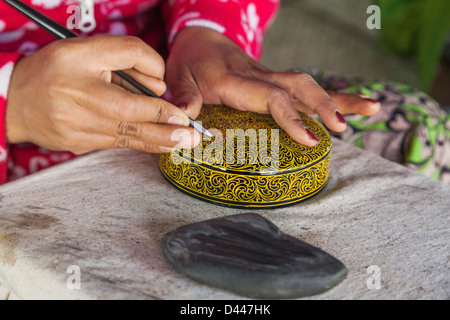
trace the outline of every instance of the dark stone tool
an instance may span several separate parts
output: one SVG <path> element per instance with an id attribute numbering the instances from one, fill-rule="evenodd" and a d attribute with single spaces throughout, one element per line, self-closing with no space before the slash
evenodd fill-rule
<path id="1" fill-rule="evenodd" d="M 259 299 L 282 299 L 306 297 L 324 292 L 335 286 L 347 276 L 347 270 L 343 263 L 321 250 L 291 236 L 282 233 L 272 222 L 257 214 L 250 213 L 224 217 L 183 226 L 167 234 L 163 237 L 161 245 L 163 253 L 175 270 L 193 279 L 210 286 L 222 288 L 243 296 Z"/>

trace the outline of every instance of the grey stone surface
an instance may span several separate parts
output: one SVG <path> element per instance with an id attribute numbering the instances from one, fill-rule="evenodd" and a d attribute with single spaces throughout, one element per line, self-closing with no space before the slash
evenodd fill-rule
<path id="1" fill-rule="evenodd" d="M 0 300 L 7 300 L 9 299 L 10 293 L 9 289 L 7 289 L 4 285 L 3 287 L 0 283 Z"/>
<path id="2" fill-rule="evenodd" d="M 163 235 L 178 227 L 196 222 L 246 212 L 242 210 L 222 207 L 200 201 L 178 191 L 166 182 L 158 168 L 158 156 L 130 150 L 110 150 L 90 154 L 0 187 L 0 283 L 10 290 L 13 297 L 27 299 L 242 299 L 236 295 L 200 284 L 175 272 L 161 253 L 160 244 Z M 449 299 L 449 239 L 450 187 L 423 176 L 413 171 L 334 139 L 330 181 L 321 193 L 308 201 L 284 208 L 257 211 L 279 227 L 282 232 L 320 248 L 343 262 L 348 268 L 348 277 L 336 287 L 313 299 Z M 79 266 L 81 273 L 81 289 L 68 289 L 67 282 L 69 277 L 68 266 Z M 377 274 L 366 273 L 371 265 L 379 266 L 381 285 L 379 290 L 368 289 L 367 283 Z"/>

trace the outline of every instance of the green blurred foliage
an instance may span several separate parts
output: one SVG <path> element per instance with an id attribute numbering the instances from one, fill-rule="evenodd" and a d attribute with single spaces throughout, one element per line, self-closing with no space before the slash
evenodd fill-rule
<path id="1" fill-rule="evenodd" d="M 403 55 L 412 55 L 416 57 L 419 69 L 420 89 L 426 92 L 430 91 L 446 41 L 450 34 L 450 0 L 375 0 L 375 4 L 379 6 L 381 10 L 381 40 L 384 47 L 396 53 Z"/>

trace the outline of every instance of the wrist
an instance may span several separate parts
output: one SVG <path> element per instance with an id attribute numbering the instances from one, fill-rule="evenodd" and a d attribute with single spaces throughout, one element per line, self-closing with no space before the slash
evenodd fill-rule
<path id="1" fill-rule="evenodd" d="M 176 51 L 184 54 L 182 55 L 190 54 L 191 52 L 195 52 L 196 57 L 200 58 L 218 52 L 222 55 L 226 54 L 231 51 L 242 51 L 242 49 L 227 36 L 212 29 L 201 27 L 186 27 L 179 31 L 174 40 L 171 52 Z"/>

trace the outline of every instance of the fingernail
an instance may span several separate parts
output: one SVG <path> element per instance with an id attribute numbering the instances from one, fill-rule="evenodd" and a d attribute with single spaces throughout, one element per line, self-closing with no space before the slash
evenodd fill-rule
<path id="1" fill-rule="evenodd" d="M 181 148 L 191 148 L 196 145 L 197 145 L 200 140 L 200 136 L 198 132 L 194 131 L 195 132 L 190 132 L 186 130 L 181 129 L 175 131 L 172 136 L 172 141 L 177 141 L 179 142 L 178 147 Z"/>
<path id="2" fill-rule="evenodd" d="M 186 123 L 185 119 L 182 118 L 177 116 L 172 116 L 168 119 L 168 123 L 174 125 L 186 125 Z"/>
<path id="3" fill-rule="evenodd" d="M 190 141 L 192 138 L 192 136 L 190 132 L 186 130 L 180 129 L 181 130 L 177 130 L 173 133 L 172 140 L 172 141 L 176 141 L 179 142 L 180 145 L 178 146 L 183 147 L 188 147 L 186 146 L 190 145 Z"/>
<path id="4" fill-rule="evenodd" d="M 185 110 L 187 108 L 187 104 L 186 103 L 182 103 L 178 105 L 179 108 L 183 110 Z"/>
<path id="5" fill-rule="evenodd" d="M 379 101 L 373 99 L 367 98 L 368 99 L 364 99 L 374 104 L 379 103 Z"/>
<path id="6" fill-rule="evenodd" d="M 164 153 L 169 153 L 173 151 L 173 148 L 165 147 L 164 146 L 160 146 L 160 150 Z"/>
<path id="7" fill-rule="evenodd" d="M 315 141 L 318 142 L 319 142 L 319 140 L 314 133 L 310 131 L 310 130 L 306 128 L 307 129 L 305 129 L 310 139 Z"/>
<path id="8" fill-rule="evenodd" d="M 336 111 L 335 113 L 337 118 L 340 123 L 345 124 L 346 124 L 346 121 L 342 115 L 339 111 Z"/>

